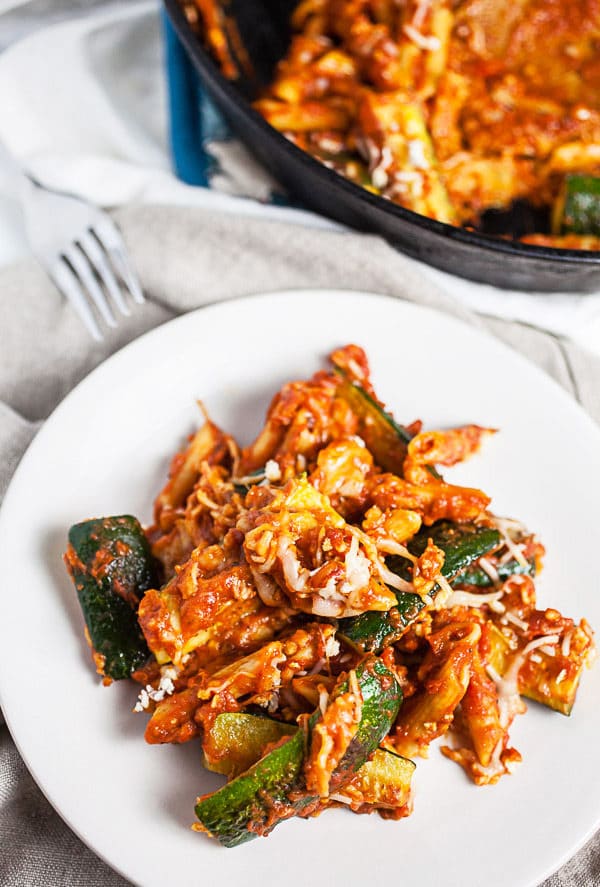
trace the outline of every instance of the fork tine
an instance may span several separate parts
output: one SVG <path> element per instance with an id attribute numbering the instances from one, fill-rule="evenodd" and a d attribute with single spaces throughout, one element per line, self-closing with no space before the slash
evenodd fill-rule
<path id="1" fill-rule="evenodd" d="M 72 270 L 62 258 L 52 266 L 49 273 L 58 289 L 68 300 L 92 336 L 97 341 L 102 341 L 103 336 L 89 304 L 83 293 L 80 282 Z"/>
<path id="2" fill-rule="evenodd" d="M 72 246 L 64 252 L 64 256 L 70 264 L 104 320 L 110 327 L 116 327 L 117 323 L 104 294 L 98 282 L 95 277 L 90 264 L 88 260 L 77 246 Z"/>
<path id="3" fill-rule="evenodd" d="M 106 216 L 97 223 L 94 228 L 94 233 L 96 237 L 116 265 L 117 269 L 136 304 L 143 304 L 145 300 L 139 281 L 129 261 L 126 248 L 120 233 L 110 217 Z"/>
<path id="4" fill-rule="evenodd" d="M 120 286 L 103 250 L 99 245 L 92 228 L 82 236 L 78 242 L 79 247 L 87 258 L 120 312 L 125 316 L 130 316 L 131 312 L 123 296 Z"/>

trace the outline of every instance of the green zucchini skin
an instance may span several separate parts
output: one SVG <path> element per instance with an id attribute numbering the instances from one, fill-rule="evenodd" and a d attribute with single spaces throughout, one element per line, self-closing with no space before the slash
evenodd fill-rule
<path id="1" fill-rule="evenodd" d="M 275 825 L 294 815 L 314 802 L 314 798 L 301 793 L 303 767 L 306 750 L 306 734 L 299 729 L 294 735 L 262 758 L 248 770 L 212 794 L 198 799 L 195 812 L 203 827 L 224 846 L 230 848 L 235 847 L 257 837 L 259 833 L 268 834 Z"/>
<path id="2" fill-rule="evenodd" d="M 377 465 L 383 469 L 402 477 L 404 462 L 408 452 L 407 448 L 412 436 L 406 428 L 398 423 L 391 414 L 384 410 L 358 382 L 351 381 L 341 369 L 336 368 L 335 373 L 339 376 L 341 381 L 338 393 L 349 405 L 359 420 L 358 433 L 373 456 Z M 426 468 L 436 480 L 442 479 L 435 466 L 431 465 Z"/>
<path id="3" fill-rule="evenodd" d="M 451 584 L 455 587 L 469 585 L 484 588 L 493 586 L 493 582 L 489 575 L 480 567 L 475 565 L 461 573 Z M 512 559 L 503 564 L 496 565 L 496 569 L 500 580 L 504 581 L 515 575 L 528 575 L 532 577 L 536 575 L 536 565 L 533 559 L 527 561 L 527 565 L 524 566 L 514 559 Z"/>
<path id="4" fill-rule="evenodd" d="M 252 486 L 256 485 L 264 479 L 265 475 L 265 467 L 261 467 L 251 472 L 247 475 L 248 483 L 234 483 L 234 489 L 240 496 L 244 496 L 248 493 Z"/>
<path id="5" fill-rule="evenodd" d="M 406 545 L 410 552 L 417 557 L 423 553 L 429 539 L 446 554 L 441 573 L 449 581 L 454 579 L 478 559 L 501 545 L 501 537 L 497 529 L 471 524 L 456 524 L 446 521 L 440 522 L 422 530 Z M 415 593 L 397 592 L 397 606 L 384 613 L 372 611 L 339 621 L 339 635 L 358 650 L 379 652 L 382 648 L 398 639 L 425 606 L 423 599 Z M 390 570 L 409 582 L 412 577 L 412 567 L 406 559 L 392 556 L 387 562 Z M 439 589 L 436 585 L 430 594 L 433 598 Z"/>
<path id="6" fill-rule="evenodd" d="M 218 715 L 212 727 L 217 730 L 212 745 L 225 756 L 217 761 L 205 762 L 207 769 L 235 778 L 259 760 L 258 748 L 265 747 L 267 741 L 273 743 L 288 735 L 295 735 L 298 731 L 297 727 L 267 717 L 241 712 L 229 712 Z M 397 798 L 409 795 L 411 779 L 416 766 L 413 762 L 390 751 L 379 747 L 352 777 L 353 799 L 357 789 L 362 796 L 362 801 L 375 809 L 399 806 Z M 244 759 L 249 762 L 241 769 L 240 764 Z"/>
<path id="7" fill-rule="evenodd" d="M 555 233 L 564 234 L 594 235 L 600 237 L 600 177 L 573 174 L 566 177 L 554 211 L 554 225 Z"/>
<path id="8" fill-rule="evenodd" d="M 337 367 L 335 371 L 340 379 L 338 393 L 349 405 L 359 420 L 357 432 L 364 441 L 367 448 L 372 454 L 377 464 L 385 470 L 401 476 L 407 452 L 407 446 L 411 439 L 410 432 L 395 421 L 391 414 L 387 413 L 360 384 L 349 380 L 342 370 Z"/>
<path id="9" fill-rule="evenodd" d="M 321 798 L 307 791 L 304 776 L 304 766 L 312 731 L 323 716 L 318 709 L 308 720 L 307 729 L 301 729 L 263 757 L 248 770 L 212 794 L 198 799 L 195 810 L 204 830 L 226 847 L 235 847 L 260 835 L 268 835 L 278 823 L 299 813 L 306 813 L 319 806 Z M 397 715 L 402 699 L 402 692 L 395 677 L 380 659 L 368 655 L 356 669 L 356 677 L 363 696 L 362 714 L 358 730 L 341 762 L 332 776 L 330 785 L 333 791 L 348 782 L 374 751 L 390 729 Z M 344 678 L 335 688 L 331 700 L 348 690 L 348 680 Z"/>
<path id="10" fill-rule="evenodd" d="M 155 569 L 148 542 L 140 524 L 135 517 L 124 515 L 90 520 L 72 526 L 68 535 L 69 546 L 64 559 L 74 582 L 94 653 L 103 659 L 102 672 L 106 677 L 117 680 L 129 677 L 133 671 L 147 660 L 150 654 L 137 621 L 137 606 L 144 592 L 156 584 Z"/>
<path id="11" fill-rule="evenodd" d="M 363 700 L 361 718 L 358 729 L 339 765 L 332 775 L 330 782 L 330 790 L 335 791 L 349 781 L 363 764 L 370 758 L 389 731 L 397 716 L 403 698 L 401 689 L 396 679 L 380 659 L 374 656 L 369 656 L 355 669 Z M 348 691 L 348 681 L 344 680 L 336 689 L 331 699 Z"/>

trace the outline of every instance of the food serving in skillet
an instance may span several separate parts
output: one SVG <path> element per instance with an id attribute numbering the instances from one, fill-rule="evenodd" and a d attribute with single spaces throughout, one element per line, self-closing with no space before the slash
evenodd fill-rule
<path id="1" fill-rule="evenodd" d="M 594 649 L 591 626 L 537 605 L 535 583 L 544 552 L 541 542 L 517 520 L 494 516 L 486 492 L 446 482 L 437 469 L 470 458 L 493 431 L 473 424 L 445 431 L 423 431 L 420 420 L 401 427 L 376 397 L 364 351 L 352 344 L 331 354 L 332 368 L 305 381 L 286 383 L 271 403 L 263 430 L 245 449 L 208 419 L 174 459 L 167 484 L 155 500 L 154 524 L 145 531 L 131 515 L 94 519 L 72 526 L 65 559 L 77 590 L 96 667 L 106 683 L 130 677 L 142 684 L 135 710 L 151 714 L 144 733 L 149 743 L 201 742 L 205 766 L 229 778 L 221 789 L 196 801 L 197 828 L 231 847 L 268 832 L 289 816 L 315 816 L 332 806 L 399 819 L 412 812 L 411 779 L 416 763 L 434 740 L 444 736 L 442 751 L 480 785 L 493 784 L 522 760 L 508 737 L 513 717 L 525 711 L 524 696 L 566 715 L 571 712 L 583 666 L 592 660 Z"/>
<path id="2" fill-rule="evenodd" d="M 291 16 L 292 42 L 265 92 L 253 105 L 269 123 L 324 164 L 363 187 L 417 213 L 447 223 L 520 238 L 527 243 L 571 249 L 600 250 L 600 8 L 596 0 L 453 0 L 301 0 Z M 234 79 L 247 61 L 234 21 L 219 0 L 186 0 L 183 6 L 227 76 Z"/>

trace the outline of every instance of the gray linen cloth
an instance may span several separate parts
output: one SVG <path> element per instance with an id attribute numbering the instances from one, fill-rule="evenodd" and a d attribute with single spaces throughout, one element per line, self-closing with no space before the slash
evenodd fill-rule
<path id="1" fill-rule="evenodd" d="M 600 421 L 600 361 L 563 340 L 528 326 L 473 315 L 459 306 L 424 277 L 418 266 L 375 236 L 319 230 L 186 208 L 131 207 L 115 212 L 149 301 L 101 342 L 93 344 L 73 312 L 34 262 L 22 263 L 0 273 L 0 294 L 3 310 L 0 332 L 0 497 L 4 494 L 17 463 L 36 430 L 70 389 L 107 356 L 142 333 L 190 309 L 240 296 L 289 288 L 328 287 L 379 292 L 437 308 L 493 333 L 538 364 Z M 16 750 L 5 724 L 0 727 L 0 884 L 9 887 L 122 885 L 126 883 L 81 843 L 49 805 L 29 775 Z M 598 834 L 574 859 L 544 883 L 544 887 L 589 887 L 600 884 L 600 838 Z"/>

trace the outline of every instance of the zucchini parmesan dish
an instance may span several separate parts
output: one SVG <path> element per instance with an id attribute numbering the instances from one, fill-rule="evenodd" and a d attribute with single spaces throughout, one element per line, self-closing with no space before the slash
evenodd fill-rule
<path id="1" fill-rule="evenodd" d="M 383 198 L 431 219 L 539 245 L 580 250 L 600 250 L 600 8 L 595 0 L 302 0 L 290 12 L 288 48 L 254 102 L 254 108 L 289 140 L 338 173 Z M 232 4 L 224 0 L 181 0 L 188 19 L 230 80 L 252 78 Z M 270 9 L 275 21 L 284 13 Z"/>
<path id="2" fill-rule="evenodd" d="M 144 528 L 130 515 L 91 518 L 70 528 L 65 562 L 75 585 L 96 670 L 105 684 L 128 678 L 140 685 L 134 711 L 144 720 L 147 743 L 197 743 L 206 768 L 227 778 L 220 789 L 196 799 L 194 828 L 230 848 L 267 834 L 289 817 L 314 817 L 332 807 L 399 820 L 412 812 L 411 779 L 433 742 L 478 785 L 491 785 L 518 766 L 522 757 L 510 740 L 510 727 L 529 699 L 563 715 L 570 714 L 584 667 L 595 655 L 592 628 L 535 597 L 544 554 L 542 543 L 516 518 L 495 515 L 487 492 L 446 481 L 442 472 L 474 455 L 495 430 L 472 424 L 445 430 L 424 430 L 420 419 L 401 426 L 376 396 L 364 350 L 351 344 L 332 352 L 329 367 L 305 381 L 287 382 L 273 398 L 260 434 L 245 448 L 208 418 L 172 461 L 168 480 L 156 498 L 152 525 Z"/>

